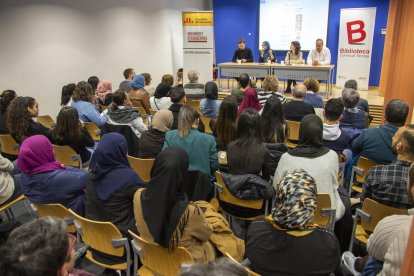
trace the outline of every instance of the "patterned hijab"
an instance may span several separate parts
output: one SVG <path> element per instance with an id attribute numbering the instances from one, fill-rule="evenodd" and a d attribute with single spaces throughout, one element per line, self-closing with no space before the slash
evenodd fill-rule
<path id="1" fill-rule="evenodd" d="M 312 221 L 317 202 L 317 187 L 314 178 L 305 171 L 301 169 L 297 169 L 291 173 L 286 175 L 279 183 L 276 188 L 275 208 L 272 213 L 273 220 L 283 228 L 291 230 L 304 230 Z"/>

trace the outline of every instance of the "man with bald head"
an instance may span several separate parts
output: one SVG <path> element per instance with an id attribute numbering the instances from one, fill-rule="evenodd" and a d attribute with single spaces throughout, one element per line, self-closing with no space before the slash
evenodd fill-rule
<path id="1" fill-rule="evenodd" d="M 392 207 L 408 209 L 414 207 L 413 202 L 408 198 L 407 186 L 408 172 L 411 164 L 414 160 L 414 125 L 409 125 L 400 127 L 393 137 L 392 140 L 392 146 L 393 150 L 397 155 L 397 160 L 388 165 L 381 165 L 373 167 L 368 174 L 363 185 L 363 198 L 370 198 L 378 202 Z"/>
<path id="2" fill-rule="evenodd" d="M 312 49 L 309 53 L 308 57 L 307 58 L 307 64 L 315 66 L 320 65 L 329 65 L 331 62 L 331 54 L 329 48 L 325 47 L 322 39 L 318 38 L 316 41 L 315 49 Z"/>
<path id="3" fill-rule="evenodd" d="M 294 89 L 293 94 L 292 92 L 293 97 L 293 101 L 287 102 L 283 105 L 283 110 L 285 117 L 285 119 L 293 121 L 297 121 L 300 122 L 304 116 L 305 116 L 309 114 L 315 114 L 315 112 L 313 106 L 303 101 L 306 95 L 306 90 L 307 92 L 306 86 L 302 84 L 297 84 Z"/>

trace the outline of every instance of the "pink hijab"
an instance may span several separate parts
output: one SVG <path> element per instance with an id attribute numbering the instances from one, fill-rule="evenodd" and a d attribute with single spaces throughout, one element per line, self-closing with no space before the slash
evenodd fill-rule
<path id="1" fill-rule="evenodd" d="M 256 111 L 260 111 L 263 107 L 259 102 L 256 90 L 253 88 L 246 88 L 244 98 L 238 110 L 238 115 L 240 115 L 242 111 L 246 109 L 247 108 L 252 108 L 256 110 Z"/>
<path id="2" fill-rule="evenodd" d="M 98 98 L 102 101 L 104 101 L 108 93 L 112 93 L 112 85 L 109 81 L 105 80 L 101 80 L 98 84 L 97 89 Z"/>
<path id="3" fill-rule="evenodd" d="M 18 166 L 21 171 L 28 174 L 31 173 L 36 173 L 53 171 L 61 169 L 61 170 L 65 170 L 66 168 L 58 162 L 56 161 L 54 156 L 53 147 L 49 140 L 43 135 L 34 135 L 24 140 L 20 148 L 17 163 Z"/>

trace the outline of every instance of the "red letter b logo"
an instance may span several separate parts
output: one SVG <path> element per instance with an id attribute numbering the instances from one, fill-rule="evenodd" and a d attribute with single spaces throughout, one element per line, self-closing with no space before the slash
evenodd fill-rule
<path id="1" fill-rule="evenodd" d="M 363 21 L 361 20 L 357 20 L 355 21 L 347 22 L 346 25 L 347 26 L 348 42 L 350 44 L 352 44 L 364 41 L 366 37 L 366 33 L 364 30 L 365 25 Z M 354 34 L 360 34 L 359 37 L 357 37 L 355 38 Z"/>

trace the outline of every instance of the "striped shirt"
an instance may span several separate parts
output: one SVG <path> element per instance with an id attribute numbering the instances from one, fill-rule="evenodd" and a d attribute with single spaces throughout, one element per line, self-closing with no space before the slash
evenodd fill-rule
<path id="1" fill-rule="evenodd" d="M 269 98 L 274 95 L 274 96 L 278 97 L 282 104 L 284 104 L 286 101 L 286 99 L 282 93 L 278 92 L 274 92 L 272 91 L 266 92 L 262 90 L 260 91 L 258 91 L 258 99 L 260 104 L 263 105 L 264 105 Z"/>
<path id="2" fill-rule="evenodd" d="M 376 260 L 384 262 L 382 270 L 378 275 L 400 275 L 400 270 L 403 262 L 413 218 L 413 215 L 393 215 L 385 218 L 378 223 L 368 241 L 367 248 L 369 255 L 375 258 Z"/>

